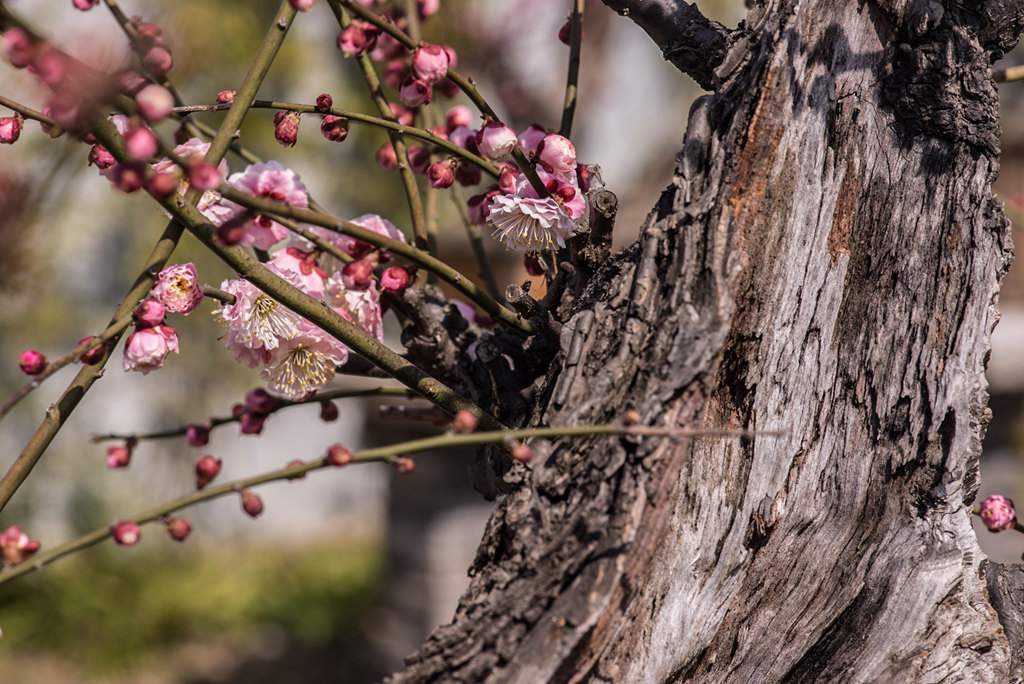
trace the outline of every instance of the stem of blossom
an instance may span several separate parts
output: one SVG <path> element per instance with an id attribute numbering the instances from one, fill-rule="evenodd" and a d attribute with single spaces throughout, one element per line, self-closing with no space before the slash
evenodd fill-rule
<path id="1" fill-rule="evenodd" d="M 134 315 L 130 314 L 117 320 L 110 325 L 99 335 L 88 341 L 81 342 L 70 351 L 57 359 L 49 362 L 41 373 L 35 376 L 12 395 L 0 408 L 0 420 L 4 417 L 18 402 L 39 386 L 46 379 L 62 368 L 80 359 L 86 352 L 119 336 L 131 323 Z"/>
<path id="2" fill-rule="evenodd" d="M 20 114 L 26 119 L 36 120 L 50 125 L 59 130 L 63 130 L 51 117 L 47 116 L 41 112 L 37 111 L 8 98 L 0 94 L 0 105 L 12 110 Z"/>
<path id="3" fill-rule="evenodd" d="M 352 463 L 391 462 L 396 456 L 458 446 L 500 443 L 530 438 L 599 436 L 604 435 L 633 435 L 647 437 L 691 438 L 695 437 L 748 438 L 759 436 L 780 436 L 783 432 L 715 429 L 661 428 L 637 426 L 627 427 L 617 423 L 587 426 L 531 428 L 474 432 L 466 434 L 444 434 L 361 451 L 352 454 Z M 199 490 L 126 518 L 140 525 L 160 519 L 170 514 L 193 505 L 267 483 L 294 478 L 314 470 L 337 468 L 324 457 L 316 460 L 282 468 L 258 475 Z M 0 572 L 0 584 L 41 568 L 60 558 L 92 546 L 111 536 L 110 527 L 104 527 L 34 556 L 30 559 Z"/>
<path id="4" fill-rule="evenodd" d="M 470 221 L 464 196 L 461 189 L 453 184 L 451 197 L 464 226 L 473 252 L 480 268 L 478 275 L 482 278 L 490 296 L 499 302 L 502 297 L 484 245 L 480 229 Z"/>
<path id="5" fill-rule="evenodd" d="M 351 0 L 330 0 L 331 8 L 337 16 L 345 16 L 345 9 L 361 19 L 375 26 L 399 42 L 408 50 L 415 50 L 417 43 L 402 30 L 373 11 Z M 497 121 L 502 120 L 482 96 L 472 81 L 453 69 L 448 69 L 448 78 L 462 90 L 479 111 Z M 540 178 L 530 162 L 516 144 L 512 149 L 512 157 L 534 189 L 540 197 L 551 197 L 551 192 Z"/>
<path id="6" fill-rule="evenodd" d="M 574 0 L 570 23 L 570 53 L 568 65 L 565 95 L 561 122 L 559 131 L 562 136 L 570 139 L 578 94 L 578 83 L 582 38 L 583 15 L 585 0 Z"/>
<path id="7" fill-rule="evenodd" d="M 255 259 L 242 247 L 220 245 L 214 234 L 214 228 L 195 207 L 185 201 L 176 201 L 172 198 L 162 204 L 214 253 L 244 278 L 284 306 L 315 324 L 403 384 L 452 415 L 461 410 L 469 410 L 487 429 L 501 429 L 501 423 L 474 403 L 459 394 L 372 337 L 355 324 L 345 319 L 327 306 L 289 283 Z M 308 212 L 319 219 L 321 215 Z"/>
<path id="8" fill-rule="evenodd" d="M 991 69 L 993 80 L 998 83 L 1001 82 L 1009 82 L 1024 79 L 1024 64 L 1004 69 Z"/>
<path id="9" fill-rule="evenodd" d="M 398 164 L 398 169 L 407 198 L 416 246 L 422 250 L 429 251 L 429 246 L 424 211 L 417 181 L 408 159 L 408 150 L 402 135 L 389 130 L 388 134 L 395 151 Z M 388 100 L 381 89 L 381 84 L 369 55 L 364 53 L 355 58 L 369 90 L 370 95 L 381 117 L 388 120 L 395 120 Z M 352 21 L 347 12 L 332 4 L 331 7 L 340 25 L 345 29 Z"/>
<path id="10" fill-rule="evenodd" d="M 121 333 L 117 333 L 110 340 L 110 348 L 98 363 L 83 367 L 55 404 L 51 405 L 39 427 L 0 481 L 0 512 L 3 509 L 34 467 L 52 440 L 81 400 L 101 374 Z M 150 290 L 157 274 L 163 267 L 176 247 L 183 232 L 180 222 L 170 221 L 132 287 L 115 311 L 110 325 L 129 315 L 136 305 Z M 268 32 L 239 91 L 251 102 L 274 58 L 295 13 L 288 1 L 284 0 L 275 18 L 275 23 Z M 212 143 L 206 157 L 209 163 L 218 164 L 248 110 L 246 103 L 230 109 Z M 125 160 L 124 140 L 109 121 L 97 114 L 93 118 L 93 132 L 103 145 L 119 160 Z M 0 17 L 6 23 L 14 19 L 1 2 Z M 190 192 L 190 198 L 197 202 L 199 193 Z"/>
<path id="11" fill-rule="evenodd" d="M 377 387 L 363 390 L 340 390 L 322 391 L 310 398 L 297 401 L 278 399 L 276 405 L 267 413 L 274 413 L 280 410 L 296 406 L 300 406 L 338 399 L 372 396 L 390 396 L 410 398 L 420 398 L 412 389 L 392 387 Z M 178 437 L 186 435 L 188 426 L 184 426 L 177 428 L 159 432 L 125 434 L 113 433 L 92 435 L 91 441 L 95 443 L 114 440 L 127 441 L 136 441 L 151 440 Z M 212 428 L 240 421 L 241 415 L 211 418 L 203 423 Z"/>
<path id="12" fill-rule="evenodd" d="M 506 325 L 526 334 L 534 332 L 530 324 L 492 298 L 469 279 L 445 263 L 406 243 L 385 237 L 352 223 L 329 215 L 276 202 L 272 200 L 258 198 L 229 186 L 223 185 L 219 190 L 224 197 L 238 204 L 267 215 L 288 217 L 301 222 L 320 226 L 345 234 L 395 253 L 437 275 L 480 306 L 487 314 Z"/>

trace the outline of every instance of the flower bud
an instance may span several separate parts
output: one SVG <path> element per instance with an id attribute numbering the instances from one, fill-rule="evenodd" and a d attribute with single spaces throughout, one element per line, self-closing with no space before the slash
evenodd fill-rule
<path id="1" fill-rule="evenodd" d="M 343 29 L 338 36 L 336 44 L 345 57 L 351 57 L 360 55 L 367 50 L 372 50 L 377 41 L 377 37 L 376 32 L 368 31 L 361 22 L 352 22 L 349 26 Z"/>
<path id="2" fill-rule="evenodd" d="M 368 289 L 373 280 L 373 275 L 376 264 L 375 260 L 369 257 L 365 257 L 348 263 L 342 268 L 342 282 L 346 288 L 352 290 L 363 291 Z"/>
<path id="3" fill-rule="evenodd" d="M 80 357 L 79 361 L 86 365 L 93 365 L 99 363 L 105 355 L 109 347 L 109 343 L 102 343 L 88 350 Z M 80 340 L 76 346 L 95 340 L 95 336 L 88 336 Z"/>
<path id="4" fill-rule="evenodd" d="M 558 134 L 548 134 L 541 142 L 537 149 L 537 159 L 547 172 L 555 174 L 568 174 L 576 168 L 576 154 L 574 146 L 570 140 Z"/>
<path id="5" fill-rule="evenodd" d="M 337 466 L 342 466 L 346 465 L 352 461 L 352 452 L 347 448 L 340 444 L 334 444 L 328 448 L 327 455 L 324 462 L 328 465 Z"/>
<path id="6" fill-rule="evenodd" d="M 450 132 L 459 127 L 471 128 L 473 124 L 474 120 L 472 112 L 469 107 L 462 105 L 458 105 L 451 108 L 446 112 L 445 119 L 445 123 L 446 129 Z"/>
<path id="7" fill-rule="evenodd" d="M 992 495 L 982 501 L 979 507 L 981 520 L 990 532 L 998 532 L 1014 528 L 1017 522 L 1013 502 L 1008 498 L 998 495 Z"/>
<path id="8" fill-rule="evenodd" d="M 315 0 L 289 0 L 290 6 L 297 11 L 308 12 L 313 5 Z"/>
<path id="9" fill-rule="evenodd" d="M 145 185 L 146 190 L 156 199 L 161 201 L 166 199 L 176 192 L 179 182 L 178 178 L 175 174 L 166 172 L 158 172 L 153 174 L 146 180 Z"/>
<path id="10" fill-rule="evenodd" d="M 438 189 L 442 189 L 450 187 L 455 182 L 454 163 L 451 159 L 443 161 L 436 162 L 427 167 L 426 174 L 429 185 L 433 188 Z"/>
<path id="11" fill-rule="evenodd" d="M 135 96 L 135 100 L 141 114 L 148 122 L 153 123 L 163 120 L 170 115 L 174 106 L 174 98 L 168 89 L 157 84 L 149 84 L 142 88 Z"/>
<path id="12" fill-rule="evenodd" d="M 409 76 L 404 79 L 401 84 L 399 90 L 399 96 L 401 103 L 408 107 L 417 107 L 430 103 L 432 98 L 432 91 L 430 85 L 423 80 Z"/>
<path id="13" fill-rule="evenodd" d="M 183 541 L 192 533 L 192 526 L 186 519 L 176 518 L 168 518 L 164 520 L 165 530 L 172 539 L 179 542 Z"/>
<path id="14" fill-rule="evenodd" d="M 289 461 L 285 466 L 289 467 L 305 465 L 304 461 L 300 459 L 294 459 Z M 305 479 L 306 475 L 306 471 L 298 474 L 289 476 L 286 479 L 291 480 Z"/>
<path id="15" fill-rule="evenodd" d="M 247 393 L 245 399 L 245 407 L 252 412 L 267 414 L 274 410 L 278 405 L 278 400 L 271 395 L 263 388 L 254 388 Z"/>
<path id="16" fill-rule="evenodd" d="M 392 294 L 401 294 L 411 284 L 411 276 L 407 269 L 400 267 L 390 267 L 381 274 L 380 281 L 381 289 Z"/>
<path id="17" fill-rule="evenodd" d="M 428 84 L 436 83 L 446 76 L 449 65 L 448 53 L 442 46 L 434 44 L 427 44 L 417 48 L 412 57 L 412 67 L 417 77 Z"/>
<path id="18" fill-rule="evenodd" d="M 440 0 L 416 0 L 417 12 L 421 19 L 425 19 L 436 13 L 440 8 Z"/>
<path id="19" fill-rule="evenodd" d="M 0 144 L 12 144 L 17 141 L 20 136 L 21 131 L 23 127 L 23 121 L 21 115 L 16 115 L 12 117 L 6 117 L 0 118 Z"/>
<path id="20" fill-rule="evenodd" d="M 217 241 L 221 244 L 227 246 L 235 245 L 241 242 L 246 234 L 246 230 L 250 217 L 247 213 L 244 212 L 229 219 L 216 228 L 215 234 Z"/>
<path id="21" fill-rule="evenodd" d="M 241 505 L 244 512 L 251 517 L 256 518 L 263 512 L 263 503 L 261 498 L 249 489 L 245 488 L 240 493 Z"/>
<path id="22" fill-rule="evenodd" d="M 467 211 L 471 225 L 482 225 L 486 223 L 486 219 L 492 202 L 492 197 L 499 192 L 495 190 L 489 192 L 472 196 L 467 201 Z"/>
<path id="23" fill-rule="evenodd" d="M 479 167 L 471 163 L 460 163 L 454 170 L 456 180 L 464 187 L 470 187 L 479 184 L 482 179 L 482 173 Z"/>
<path id="24" fill-rule="evenodd" d="M 195 424 L 191 424 L 186 427 L 186 438 L 189 445 L 193 447 L 200 447 L 208 444 L 211 432 L 211 427 L 207 425 Z"/>
<path id="25" fill-rule="evenodd" d="M 642 419 L 640 412 L 634 409 L 629 409 L 623 413 L 622 420 L 623 425 L 628 426 L 634 425 L 640 422 Z"/>
<path id="26" fill-rule="evenodd" d="M 47 364 L 47 359 L 45 355 L 34 350 L 30 349 L 23 351 L 19 358 L 19 365 L 22 371 L 28 375 L 37 375 L 43 372 Z"/>
<path id="27" fill-rule="evenodd" d="M 331 109 L 333 105 L 333 100 L 330 94 L 326 93 L 318 95 L 315 102 L 317 108 L 320 112 L 325 113 Z"/>
<path id="28" fill-rule="evenodd" d="M 119 163 L 112 167 L 110 178 L 116 188 L 128 194 L 133 193 L 141 188 L 144 183 L 144 164 L 141 162 L 130 162 L 123 164 Z"/>
<path id="29" fill-rule="evenodd" d="M 519 135 L 517 139 L 520 149 L 528 158 L 536 152 L 537 148 L 541 142 L 548 134 L 546 130 L 538 124 L 533 124 L 526 130 Z"/>
<path id="30" fill-rule="evenodd" d="M 145 55 L 142 60 L 143 67 L 151 74 L 158 79 L 167 74 L 173 65 L 173 59 L 169 50 L 162 46 L 157 45 L 151 48 Z"/>
<path id="31" fill-rule="evenodd" d="M 531 251 L 525 253 L 523 261 L 524 268 L 529 275 L 534 277 L 543 275 L 545 272 L 543 265 L 537 252 Z"/>
<path id="32" fill-rule="evenodd" d="M 110 531 L 116 543 L 120 545 L 129 546 L 136 544 L 140 539 L 141 535 L 139 526 L 135 523 L 131 521 L 120 521 L 110 525 Z"/>
<path id="33" fill-rule="evenodd" d="M 262 432 L 266 418 L 266 414 L 250 412 L 245 412 L 240 417 L 239 421 L 241 434 L 257 435 Z"/>
<path id="34" fill-rule="evenodd" d="M 107 467 L 112 469 L 117 468 L 124 468 L 129 466 L 132 452 L 130 444 L 126 444 L 120 445 L 113 445 L 107 448 L 106 461 Z"/>
<path id="35" fill-rule="evenodd" d="M 287 147 L 291 147 L 296 145 L 300 119 L 298 113 L 291 111 L 276 112 L 274 119 L 275 127 L 275 138 L 280 145 Z"/>
<path id="36" fill-rule="evenodd" d="M 516 181 L 519 175 L 509 170 L 503 170 L 499 176 L 498 187 L 504 194 L 514 194 L 516 186 Z"/>
<path id="37" fill-rule="evenodd" d="M 324 115 L 321 122 L 320 129 L 323 136 L 328 140 L 335 142 L 341 142 L 346 139 L 349 131 L 350 124 L 347 118 L 331 115 Z"/>
<path id="38" fill-rule="evenodd" d="M 398 166 L 397 155 L 391 142 L 385 144 L 376 152 L 376 161 L 381 168 L 386 171 L 392 171 L 397 170 Z"/>
<path id="39" fill-rule="evenodd" d="M 415 174 L 424 174 L 430 163 L 431 151 L 429 147 L 425 146 L 417 146 L 409 148 L 407 152 L 410 168 Z"/>
<path id="40" fill-rule="evenodd" d="M 218 104 L 227 104 L 233 102 L 237 94 L 237 92 L 233 90 L 223 90 L 218 92 L 215 99 Z"/>
<path id="41" fill-rule="evenodd" d="M 339 411 L 337 405 L 328 400 L 320 401 L 320 419 L 325 422 L 334 422 L 339 416 Z"/>
<path id="42" fill-rule="evenodd" d="M 33 61 L 37 50 L 37 46 L 29 35 L 19 28 L 9 28 L 3 33 L 0 45 L 4 54 L 13 66 L 18 69 L 28 67 Z"/>
<path id="43" fill-rule="evenodd" d="M 393 462 L 399 473 L 405 474 L 409 474 L 415 471 L 416 466 L 415 462 L 411 457 L 396 457 Z"/>
<path id="44" fill-rule="evenodd" d="M 4 568 L 16 565 L 38 551 L 41 543 L 32 540 L 17 526 L 11 526 L 0 534 L 0 554 Z"/>
<path id="45" fill-rule="evenodd" d="M 459 410 L 456 414 L 453 420 L 452 425 L 453 431 L 458 434 L 466 434 L 474 432 L 476 430 L 478 423 L 476 416 L 471 412 L 467 410 Z"/>
<path id="46" fill-rule="evenodd" d="M 560 28 L 557 35 L 559 41 L 568 47 L 571 43 L 571 18 L 567 18 L 564 24 Z M 583 34 L 581 30 L 581 38 Z"/>
<path id="47" fill-rule="evenodd" d="M 216 166 L 200 160 L 191 164 L 189 168 L 189 182 L 193 188 L 203 191 L 215 189 L 219 187 L 223 180 L 219 171 Z"/>
<path id="48" fill-rule="evenodd" d="M 142 22 L 140 17 L 133 17 L 132 21 L 138 34 L 140 41 L 147 47 L 164 45 L 162 29 L 158 25 L 148 22 Z"/>
<path id="49" fill-rule="evenodd" d="M 515 132 L 510 128 L 497 121 L 489 121 L 477 132 L 475 140 L 480 153 L 489 159 L 499 159 L 509 154 L 516 145 L 517 139 Z"/>
<path id="50" fill-rule="evenodd" d="M 123 367 L 125 371 L 138 371 L 145 375 L 152 371 L 162 368 L 164 360 L 171 352 L 178 353 L 179 349 L 176 331 L 171 326 L 158 324 L 152 327 L 138 328 L 128 339 L 125 344 L 123 354 Z"/>
<path id="51" fill-rule="evenodd" d="M 214 458 L 212 455 L 202 455 L 196 462 L 194 467 L 196 484 L 196 489 L 202 489 L 215 479 L 221 470 L 222 466 L 222 460 Z"/>
<path id="52" fill-rule="evenodd" d="M 511 454 L 513 458 L 522 463 L 528 463 L 532 457 L 532 451 L 530 447 L 524 443 L 520 442 L 511 447 Z"/>
<path id="53" fill-rule="evenodd" d="M 141 328 L 152 327 L 163 323 L 166 311 L 165 306 L 155 299 L 146 299 L 135 308 L 134 314 L 137 325 Z"/>

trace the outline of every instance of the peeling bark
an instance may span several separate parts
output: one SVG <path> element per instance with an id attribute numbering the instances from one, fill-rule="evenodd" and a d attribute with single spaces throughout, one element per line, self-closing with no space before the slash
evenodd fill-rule
<path id="1" fill-rule="evenodd" d="M 749 440 L 596 438 L 535 443 L 531 466 L 508 463 L 492 452 L 482 455 L 492 494 L 508 492 L 494 512 L 472 570 L 473 578 L 452 623 L 438 628 L 392 682 L 541 682 L 1020 681 L 1024 577 L 1019 568 L 986 564 L 968 521 L 977 486 L 977 460 L 987 415 L 984 370 L 999 283 L 1012 257 L 1008 223 L 989 187 L 998 170 L 998 119 L 990 62 L 1015 42 L 1024 20 L 1019 3 L 852 2 L 780 0 L 752 10 L 739 30 L 721 33 L 725 53 L 707 52 L 715 92 L 694 103 L 673 180 L 633 246 L 602 261 L 576 259 L 589 282 L 574 290 L 571 315 L 561 321 L 557 351 L 550 338 L 524 355 L 520 341 L 501 335 L 481 341 L 493 347 L 481 364 L 509 361 L 495 409 L 507 422 L 564 425 L 604 422 L 636 408 L 646 424 L 784 430 L 785 436 Z M 683 7 L 685 2 L 607 2 L 615 8 Z M 477 378 L 477 395 L 487 395 L 479 365 L 462 373 Z"/>

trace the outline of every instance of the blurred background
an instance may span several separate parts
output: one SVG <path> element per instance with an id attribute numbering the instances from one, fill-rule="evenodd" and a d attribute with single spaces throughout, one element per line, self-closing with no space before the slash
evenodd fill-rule
<path id="1" fill-rule="evenodd" d="M 159 526 L 145 526 L 141 543 L 126 549 L 108 542 L 0 587 L 0 682 L 187 684 L 335 681 L 371 682 L 398 668 L 434 626 L 451 619 L 491 505 L 471 488 L 466 471 L 471 451 L 419 455 L 415 474 L 400 475 L 379 464 L 317 472 L 304 480 L 261 487 L 266 510 L 257 522 L 244 515 L 233 497 L 184 510 L 195 531 L 183 545 L 171 541 Z M 240 435 L 233 423 L 214 430 L 210 445 L 194 450 L 182 438 L 141 442 L 127 470 L 105 468 L 105 445 L 92 442 L 92 434 L 159 431 L 226 415 L 260 380 L 257 372 L 236 364 L 223 347 L 208 303 L 188 317 L 174 316 L 182 353 L 148 376 L 121 372 L 120 351 L 0 518 L 0 529 L 16 523 L 47 548 L 193 488 L 193 461 L 207 452 L 225 460 L 221 482 L 322 455 L 328 445 L 341 441 L 353 450 L 439 432 L 428 423 L 382 419 L 378 400 L 338 400 L 339 420 L 324 424 L 314 404 L 272 414 L 261 437 Z M 29 121 L 19 142 L 0 150 L 0 354 L 0 396 L 7 397 L 25 381 L 14 360 L 28 347 L 57 358 L 85 336 L 102 330 L 166 222 L 144 194 L 122 196 L 86 164 L 88 147 L 65 139 L 51 140 Z M 593 0 L 587 5 L 579 105 L 573 137 L 581 162 L 600 164 L 608 187 L 619 196 L 616 244 L 629 244 L 669 178 L 697 87 L 663 61 L 655 45 L 636 27 Z M 558 128 L 569 50 L 555 39 L 572 3 L 567 0 L 447 0 L 423 28 L 426 39 L 456 47 L 460 71 L 472 76 L 506 122 L 520 131 L 533 123 Z M 176 59 L 170 77 L 189 103 L 211 103 L 219 90 L 238 88 L 277 3 L 127 0 L 122 9 L 161 26 Z M 314 198 L 338 216 L 378 213 L 407 230 L 408 218 L 398 176 L 381 171 L 371 160 L 386 136 L 355 124 L 345 143 L 329 143 L 319 135 L 316 117 L 304 117 L 296 148 L 284 149 L 273 141 L 272 111 L 252 112 L 240 138 L 248 149 L 298 171 Z M 981 495 L 1000 493 L 1024 501 L 1021 481 L 1024 399 L 1024 271 L 1016 265 L 1004 284 L 990 367 L 993 416 L 983 454 Z M 372 111 L 358 70 L 333 47 L 338 28 L 324 2 L 299 18 L 258 96 L 307 104 L 326 91 L 340 108 Z M 63 49 L 98 67 L 115 69 L 131 62 L 122 34 L 102 5 L 82 14 L 66 0 L 10 0 L 11 9 L 28 18 Z M 1006 199 L 1018 244 L 1024 211 L 1024 83 L 1001 86 L 1005 130 L 1003 171 L 996 188 Z M 66 368 L 17 406 L 0 428 L 0 467 L 7 469 L 77 368 Z M 475 273 L 464 229 L 446 194 L 440 196 L 441 257 Z M 171 262 L 195 262 L 202 280 L 214 285 L 235 275 L 186 235 Z M 28 75 L 0 63 L 0 93 L 41 109 L 47 93 Z M 992 535 L 980 529 L 979 542 L 995 561 L 1020 561 L 1024 537 L 1011 533 Z M 528 279 L 518 257 L 487 240 L 500 286 Z M 723 23 L 734 26 L 745 11 L 740 1 L 721 1 L 700 8 Z M 371 388 L 380 382 L 338 377 L 331 387 Z M 433 106 L 440 113 L 465 100 L 438 98 Z M 245 169 L 244 161 L 228 157 L 232 172 Z M 389 341 L 397 348 L 397 326 L 390 326 Z M 202 121 L 216 126 L 220 115 L 207 114 Z"/>

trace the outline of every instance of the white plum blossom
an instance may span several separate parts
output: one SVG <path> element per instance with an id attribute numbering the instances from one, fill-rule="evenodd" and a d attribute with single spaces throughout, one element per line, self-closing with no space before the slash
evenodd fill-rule
<path id="1" fill-rule="evenodd" d="M 320 389 L 333 379 L 336 367 L 345 363 L 348 358 L 348 350 L 346 346 L 324 331 L 311 323 L 303 319 L 300 334 L 282 342 L 271 354 L 261 375 L 267 382 L 268 390 L 283 395 L 292 400 L 299 400 Z"/>

